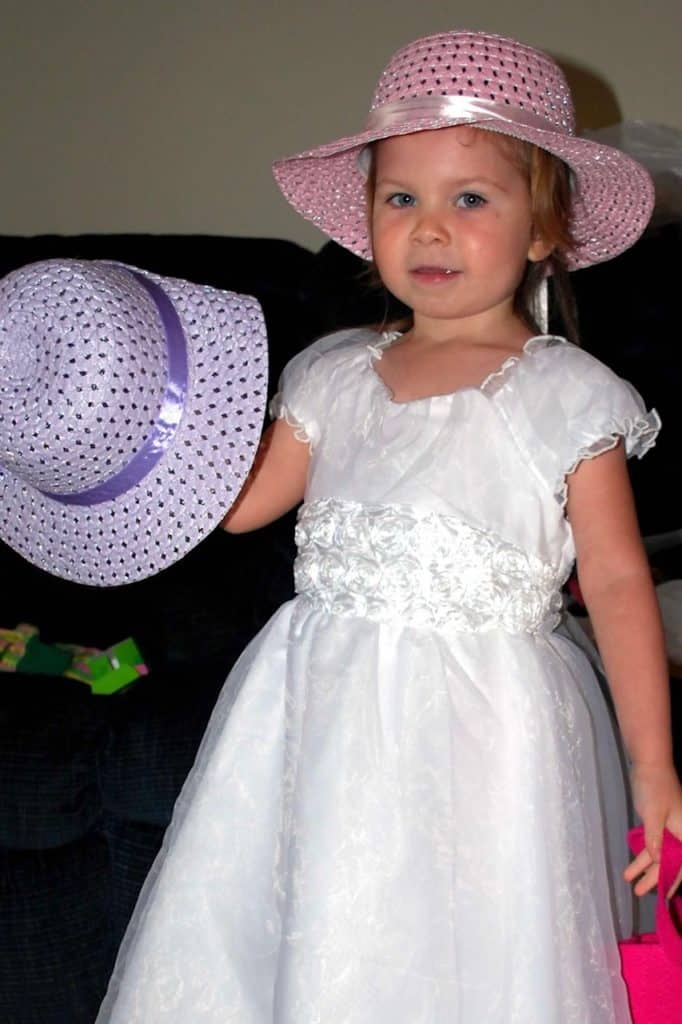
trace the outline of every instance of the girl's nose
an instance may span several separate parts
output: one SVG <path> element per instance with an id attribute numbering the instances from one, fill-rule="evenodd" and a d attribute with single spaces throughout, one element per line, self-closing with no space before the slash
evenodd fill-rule
<path id="1" fill-rule="evenodd" d="M 426 211 L 422 211 L 420 216 L 414 224 L 412 232 L 413 240 L 423 244 L 447 241 L 449 234 L 448 229 L 442 217 L 435 212 Z"/>

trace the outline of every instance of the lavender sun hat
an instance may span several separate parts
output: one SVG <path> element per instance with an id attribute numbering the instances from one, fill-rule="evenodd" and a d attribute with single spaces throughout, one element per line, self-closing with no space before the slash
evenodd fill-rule
<path id="1" fill-rule="evenodd" d="M 479 32 L 453 31 L 419 39 L 395 53 L 379 79 L 364 131 L 276 162 L 272 170 L 283 193 L 296 210 L 331 238 L 363 259 L 372 256 L 367 224 L 365 150 L 373 142 L 392 136 L 468 123 L 533 143 L 561 158 L 571 168 L 573 189 L 572 231 L 577 245 L 565 258 L 570 271 L 610 259 L 633 244 L 647 225 L 653 208 L 654 192 L 649 174 L 637 163 L 617 149 L 576 137 L 572 97 L 566 79 L 557 64 L 542 51 L 503 37 Z"/>
<path id="2" fill-rule="evenodd" d="M 32 563 L 65 579 L 93 585 L 117 585 L 147 577 L 174 563 L 214 529 L 230 507 L 250 471 L 262 428 L 267 388 L 267 343 L 262 311 L 256 299 L 103 261 L 51 260 L 26 266 L 0 280 L 0 538 Z"/>

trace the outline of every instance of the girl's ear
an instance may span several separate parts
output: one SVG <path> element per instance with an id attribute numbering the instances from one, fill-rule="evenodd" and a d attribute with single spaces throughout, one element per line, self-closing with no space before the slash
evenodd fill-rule
<path id="1" fill-rule="evenodd" d="M 555 247 L 550 243 L 539 237 L 532 239 L 528 250 L 527 259 L 531 262 L 540 262 L 545 259 L 553 252 Z"/>

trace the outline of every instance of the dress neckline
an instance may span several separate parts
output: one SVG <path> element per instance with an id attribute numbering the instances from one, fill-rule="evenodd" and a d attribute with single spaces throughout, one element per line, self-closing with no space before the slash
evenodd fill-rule
<path id="1" fill-rule="evenodd" d="M 559 336 L 546 334 L 533 336 L 526 341 L 518 354 L 511 355 L 504 359 L 501 364 L 477 384 L 463 386 L 447 392 L 433 394 L 397 402 L 393 392 L 374 364 L 383 357 L 383 352 L 403 334 L 398 331 L 384 331 L 378 341 L 366 345 L 369 369 L 381 392 L 389 403 L 398 407 L 416 405 L 433 401 L 452 398 L 457 395 L 471 392 L 487 394 L 494 393 L 507 379 L 510 374 L 525 357 L 553 344 L 566 343 L 566 339 Z"/>

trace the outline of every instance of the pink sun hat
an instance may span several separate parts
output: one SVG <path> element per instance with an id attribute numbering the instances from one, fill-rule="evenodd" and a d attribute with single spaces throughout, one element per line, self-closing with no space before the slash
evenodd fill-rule
<path id="1" fill-rule="evenodd" d="M 251 468 L 260 438 L 267 392 L 267 340 L 262 311 L 255 298 L 141 271 L 118 263 L 57 259 L 27 265 L 0 279 L 0 538 L 26 559 L 49 572 L 75 582 L 102 586 L 134 582 L 172 565 L 216 528 L 234 501 Z"/>
<path id="2" fill-rule="evenodd" d="M 505 37 L 478 32 L 454 31 L 421 38 L 398 51 L 380 76 L 364 131 L 275 162 L 273 169 L 279 187 L 295 209 L 331 238 L 365 260 L 373 257 L 367 224 L 366 175 L 361 154 L 369 144 L 384 138 L 467 123 L 535 144 L 562 159 L 573 172 L 572 232 L 577 244 L 566 256 L 566 265 L 572 270 L 608 260 L 631 246 L 643 232 L 653 211 L 654 191 L 649 172 L 619 150 L 577 137 L 572 97 L 564 75 L 556 63 L 543 52 Z"/>

